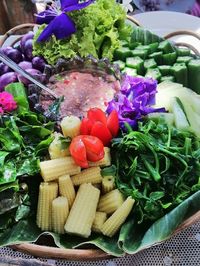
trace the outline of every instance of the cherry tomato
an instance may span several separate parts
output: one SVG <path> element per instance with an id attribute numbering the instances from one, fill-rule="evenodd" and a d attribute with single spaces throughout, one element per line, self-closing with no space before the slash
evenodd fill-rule
<path id="1" fill-rule="evenodd" d="M 83 135 L 89 135 L 91 131 L 93 124 L 93 122 L 87 118 L 83 118 L 81 122 L 80 130 L 80 134 Z"/>
<path id="2" fill-rule="evenodd" d="M 87 159 L 90 161 L 95 162 L 100 160 L 103 159 L 104 155 L 104 146 L 101 140 L 94 136 L 89 135 L 87 136 L 82 136 L 82 140 L 85 145 L 86 149 Z"/>
<path id="3" fill-rule="evenodd" d="M 72 156 L 76 164 L 82 167 L 83 168 L 88 168 L 89 166 L 88 161 L 95 162 L 100 160 L 103 159 L 104 155 L 104 146 L 101 140 L 94 136 L 86 135 L 81 135 L 74 138 L 73 139 L 69 147 L 71 156 Z"/>
<path id="4" fill-rule="evenodd" d="M 82 167 L 83 168 L 87 168 L 89 166 L 88 163 L 86 155 L 86 149 L 84 144 L 80 136 L 76 136 L 78 137 L 73 138 L 69 148 L 71 156 L 72 156 L 76 164 Z"/>
<path id="5" fill-rule="evenodd" d="M 112 136 L 108 128 L 102 123 L 98 121 L 96 122 L 95 122 L 93 126 L 90 134 L 97 137 L 103 142 L 104 146 L 108 146 L 111 140 L 112 140 Z"/>
<path id="6" fill-rule="evenodd" d="M 87 115 L 88 119 L 92 121 L 93 123 L 97 121 L 99 121 L 103 123 L 105 125 L 106 125 L 107 119 L 105 113 L 99 108 L 91 108 L 87 113 Z"/>
<path id="7" fill-rule="evenodd" d="M 110 114 L 107 119 L 107 127 L 111 133 L 113 137 L 116 137 L 119 130 L 119 121 L 118 114 L 116 110 L 113 110 Z"/>

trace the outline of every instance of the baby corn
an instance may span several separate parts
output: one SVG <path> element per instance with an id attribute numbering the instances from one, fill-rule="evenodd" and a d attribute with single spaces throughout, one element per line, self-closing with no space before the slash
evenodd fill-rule
<path id="1" fill-rule="evenodd" d="M 68 217 L 65 225 L 65 229 L 66 233 L 78 235 L 82 237 L 88 238 L 90 236 L 91 232 L 92 225 L 95 217 L 97 205 L 98 203 L 100 192 L 99 190 L 90 184 L 82 184 L 79 188 L 78 192 Z"/>

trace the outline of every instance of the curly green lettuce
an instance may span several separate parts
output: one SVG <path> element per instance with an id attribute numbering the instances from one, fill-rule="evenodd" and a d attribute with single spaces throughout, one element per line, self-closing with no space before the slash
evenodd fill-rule
<path id="1" fill-rule="evenodd" d="M 126 13 L 121 6 L 114 1 L 116 0 L 96 0 L 96 2 L 86 8 L 79 11 L 74 11 L 68 14 L 72 18 L 76 25 L 77 32 L 64 40 L 57 40 L 54 35 L 49 41 L 43 43 L 39 43 L 36 41 L 39 35 L 46 25 L 41 25 L 35 35 L 34 42 L 34 55 L 42 55 L 46 59 L 48 63 L 54 65 L 60 57 L 71 58 L 76 55 L 84 57 L 90 54 L 96 58 L 100 59 L 106 57 L 112 61 L 114 50 L 120 47 L 120 40 L 124 40 L 128 39 L 132 30 L 132 27 L 126 23 Z"/>

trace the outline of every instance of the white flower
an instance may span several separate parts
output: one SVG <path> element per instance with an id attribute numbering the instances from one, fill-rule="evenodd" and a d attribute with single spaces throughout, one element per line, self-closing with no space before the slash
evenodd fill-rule
<path id="1" fill-rule="evenodd" d="M 132 12 L 133 10 L 133 6 L 131 4 L 132 0 L 122 0 L 122 4 L 121 4 L 126 11 L 127 12 Z"/>

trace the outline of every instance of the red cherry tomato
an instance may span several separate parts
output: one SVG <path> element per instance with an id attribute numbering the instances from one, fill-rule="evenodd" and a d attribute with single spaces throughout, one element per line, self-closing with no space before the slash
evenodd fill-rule
<path id="1" fill-rule="evenodd" d="M 87 118 L 83 118 L 81 122 L 80 130 L 80 134 L 83 135 L 89 135 L 91 131 L 93 124 L 93 122 Z"/>
<path id="2" fill-rule="evenodd" d="M 117 134 L 119 130 L 119 121 L 118 114 L 116 110 L 113 110 L 110 114 L 107 119 L 107 127 L 111 133 L 113 137 L 117 136 Z"/>
<path id="3" fill-rule="evenodd" d="M 104 158 L 104 146 L 101 140 L 94 136 L 86 135 L 81 135 L 74 138 L 73 139 L 69 147 L 71 156 L 72 156 L 76 164 L 82 167 L 83 168 L 88 168 L 89 166 L 88 161 L 96 162 Z"/>
<path id="4" fill-rule="evenodd" d="M 90 134 L 93 136 L 96 136 L 98 138 L 103 142 L 104 146 L 108 146 L 111 140 L 112 140 L 112 136 L 108 128 L 103 123 L 99 122 L 95 122 L 93 126 Z"/>
<path id="5" fill-rule="evenodd" d="M 83 136 L 82 135 L 82 140 L 85 145 L 86 149 L 87 159 L 90 161 L 95 162 L 100 160 L 103 159 L 104 155 L 104 146 L 101 140 L 94 136 L 89 135 L 85 136 L 87 135 Z"/>
<path id="6" fill-rule="evenodd" d="M 86 149 L 84 144 L 80 136 L 74 137 L 71 143 L 69 148 L 71 156 L 72 156 L 76 164 L 82 167 L 83 168 L 87 168 L 89 166 L 88 163 L 86 155 Z"/>
<path id="7" fill-rule="evenodd" d="M 107 119 L 105 113 L 99 108 L 91 108 L 87 113 L 87 115 L 88 119 L 92 121 L 93 123 L 97 121 L 99 121 L 103 123 L 105 125 L 106 125 Z"/>

